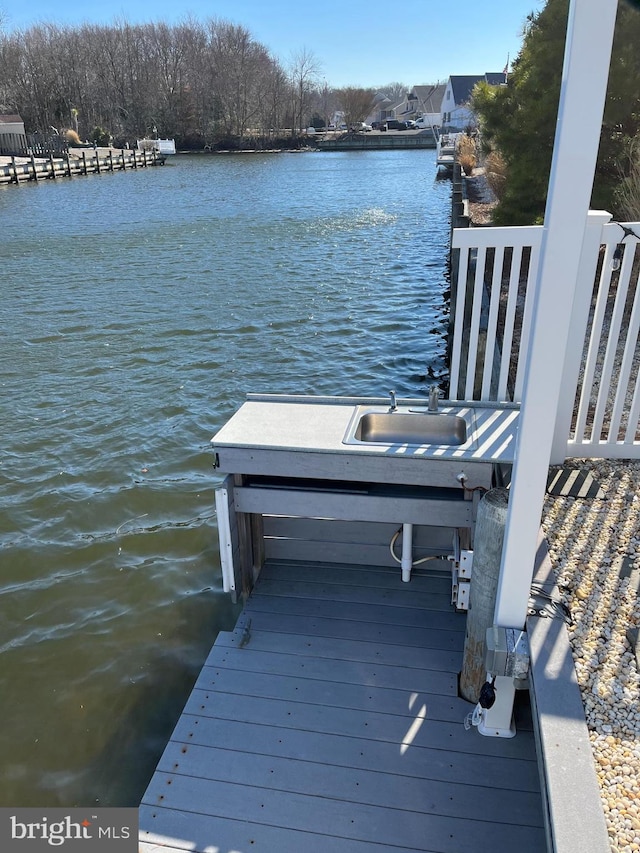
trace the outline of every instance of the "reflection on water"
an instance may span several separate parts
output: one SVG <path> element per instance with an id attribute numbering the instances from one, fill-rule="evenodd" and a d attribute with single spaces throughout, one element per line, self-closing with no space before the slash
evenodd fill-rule
<path id="1" fill-rule="evenodd" d="M 368 395 L 426 393 L 427 377 L 444 374 L 445 280 L 450 184 L 436 181 L 434 151 L 176 158 L 160 169 L 0 188 L 0 217 L 4 221 L 0 428 L 0 688 L 3 698 L 3 725 L 0 734 L 0 806 L 137 805 L 192 684 L 218 631 L 232 628 L 238 611 L 222 592 L 213 504 L 215 480 L 208 439 L 250 392 Z"/>

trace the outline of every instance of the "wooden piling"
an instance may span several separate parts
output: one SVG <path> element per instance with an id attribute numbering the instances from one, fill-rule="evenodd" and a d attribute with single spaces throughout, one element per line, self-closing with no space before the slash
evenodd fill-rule
<path id="1" fill-rule="evenodd" d="M 470 593 L 470 604 L 467 618 L 462 670 L 460 678 L 460 693 L 462 697 L 475 704 L 478 700 L 481 688 L 486 679 L 486 630 L 494 624 L 494 614 L 508 506 L 508 489 L 496 488 L 487 492 L 479 503 L 474 540 L 473 565 Z"/>

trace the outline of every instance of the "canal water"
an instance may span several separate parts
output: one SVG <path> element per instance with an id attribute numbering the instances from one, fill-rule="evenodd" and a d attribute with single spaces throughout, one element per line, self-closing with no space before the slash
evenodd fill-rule
<path id="1" fill-rule="evenodd" d="M 232 629 L 238 612 L 221 590 L 213 496 L 216 479 L 208 440 L 250 392 L 346 395 L 426 395 L 434 377 L 444 376 L 450 183 L 437 178 L 434 150 L 176 157 L 160 168 L 1 188 L 0 411 L 0 806 L 136 806 L 217 632 Z"/>

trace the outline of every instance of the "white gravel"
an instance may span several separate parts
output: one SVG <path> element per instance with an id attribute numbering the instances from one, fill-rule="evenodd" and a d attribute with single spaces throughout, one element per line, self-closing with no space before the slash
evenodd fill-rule
<path id="1" fill-rule="evenodd" d="M 601 460 L 573 460 L 564 466 L 590 471 L 604 492 L 604 500 L 546 496 L 542 526 L 548 542 L 550 555 L 564 603 L 569 607 L 573 618 L 569 633 L 601 790 L 602 802 L 611 842 L 612 853 L 629 853 L 640 850 L 640 678 L 636 656 L 634 631 L 640 626 L 640 462 Z"/>

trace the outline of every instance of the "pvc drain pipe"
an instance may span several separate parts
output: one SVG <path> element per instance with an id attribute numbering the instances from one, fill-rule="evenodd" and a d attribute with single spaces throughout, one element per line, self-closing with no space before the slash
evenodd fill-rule
<path id="1" fill-rule="evenodd" d="M 412 563 L 412 531 L 413 525 L 410 523 L 404 523 L 402 529 L 402 555 L 401 559 L 402 581 L 405 582 L 409 582 L 411 573 Z"/>

